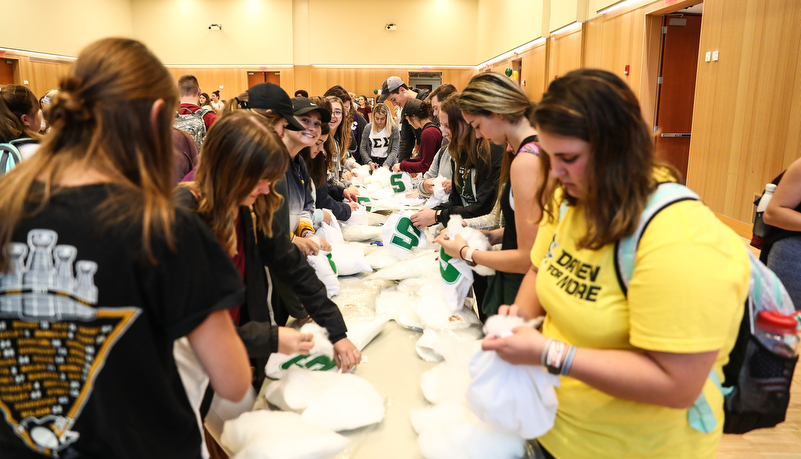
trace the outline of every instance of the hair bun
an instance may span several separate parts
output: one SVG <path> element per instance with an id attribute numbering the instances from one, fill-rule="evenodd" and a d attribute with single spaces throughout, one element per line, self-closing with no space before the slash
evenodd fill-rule
<path id="1" fill-rule="evenodd" d="M 92 113 L 86 106 L 85 102 L 80 96 L 80 92 L 82 82 L 79 78 L 73 77 L 65 77 L 61 82 L 60 88 L 56 95 L 49 111 L 49 123 L 60 128 L 67 124 L 82 123 L 92 119 Z"/>

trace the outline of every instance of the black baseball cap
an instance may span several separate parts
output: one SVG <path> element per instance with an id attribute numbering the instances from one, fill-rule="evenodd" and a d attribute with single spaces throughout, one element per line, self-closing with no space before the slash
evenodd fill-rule
<path id="1" fill-rule="evenodd" d="M 312 111 L 317 111 L 320 115 L 322 123 L 329 123 L 331 120 L 331 113 L 326 109 L 315 104 L 311 99 L 303 97 L 296 97 L 291 99 L 291 103 L 294 115 L 302 115 Z"/>
<path id="2" fill-rule="evenodd" d="M 301 131 L 305 129 L 295 117 L 292 108 L 292 103 L 287 93 L 278 85 L 271 83 L 260 83 L 255 85 L 247 90 L 248 96 L 248 101 L 240 101 L 241 108 L 250 108 L 270 110 L 280 115 L 289 122 L 287 129 L 295 131 Z"/>
<path id="3" fill-rule="evenodd" d="M 404 116 L 419 116 L 422 110 L 423 101 L 415 98 L 408 101 L 404 107 Z"/>

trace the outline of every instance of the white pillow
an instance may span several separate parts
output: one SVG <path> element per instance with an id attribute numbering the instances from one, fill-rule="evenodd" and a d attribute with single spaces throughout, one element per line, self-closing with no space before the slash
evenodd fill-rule
<path id="1" fill-rule="evenodd" d="M 235 420 L 226 421 L 221 438 L 222 445 L 234 452 L 237 459 L 327 459 L 341 452 L 349 443 L 348 439 L 329 429 L 325 429 L 304 420 L 297 413 L 261 410 L 244 413 Z"/>
<path id="2" fill-rule="evenodd" d="M 336 267 L 333 261 L 333 257 L 329 258 L 330 252 L 327 252 L 320 250 L 317 255 L 309 255 L 307 259 L 309 263 L 314 269 L 317 276 L 325 286 L 328 297 L 336 296 L 339 292 L 339 282 L 337 278 L 337 274 Z"/>
<path id="3" fill-rule="evenodd" d="M 364 253 L 362 248 L 342 243 L 331 243 L 332 249 L 331 253 L 334 262 L 337 268 L 337 276 L 346 276 L 361 273 L 368 273 L 372 272 L 372 268 L 365 259 Z"/>

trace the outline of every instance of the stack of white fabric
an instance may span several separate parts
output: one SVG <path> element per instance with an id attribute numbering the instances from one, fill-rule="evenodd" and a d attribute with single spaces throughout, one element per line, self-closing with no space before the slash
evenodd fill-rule
<path id="1" fill-rule="evenodd" d="M 498 459 L 513 459 L 522 458 L 525 454 L 525 440 L 519 436 L 498 431 L 490 424 L 479 420 L 468 408 L 465 396 L 471 381 L 468 365 L 471 357 L 478 349 L 480 353 L 480 340 L 469 343 L 459 339 L 442 339 L 435 346 L 435 351 L 444 357 L 444 361 L 423 375 L 421 379 L 421 388 L 425 397 L 432 405 L 411 410 L 412 426 L 418 434 L 418 445 L 424 458 L 429 459 L 448 459 L 456 457 L 471 459 L 481 459 L 490 457 Z"/>

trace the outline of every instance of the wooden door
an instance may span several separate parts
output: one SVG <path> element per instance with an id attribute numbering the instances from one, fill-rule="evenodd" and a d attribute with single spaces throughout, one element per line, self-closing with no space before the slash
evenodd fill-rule
<path id="1" fill-rule="evenodd" d="M 656 155 L 658 159 L 668 162 L 678 169 L 683 179 L 686 179 L 691 137 L 692 120 L 701 26 L 701 16 L 685 16 L 666 16 L 664 25 L 666 32 L 663 36 L 663 46 L 661 72 L 661 82 L 659 90 L 657 117 L 656 124 L 659 128 L 656 146 Z"/>
<path id="2" fill-rule="evenodd" d="M 14 66 L 15 60 L 7 59 L 0 59 L 0 85 L 14 84 Z"/>
<path id="3" fill-rule="evenodd" d="M 275 84 L 280 86 L 280 80 L 281 82 L 280 73 L 278 72 L 265 72 L 265 81 L 268 82 Z"/>
<path id="4" fill-rule="evenodd" d="M 266 82 L 265 72 L 255 72 L 247 71 L 248 81 L 248 88 L 250 88 L 257 84 L 261 83 Z"/>

